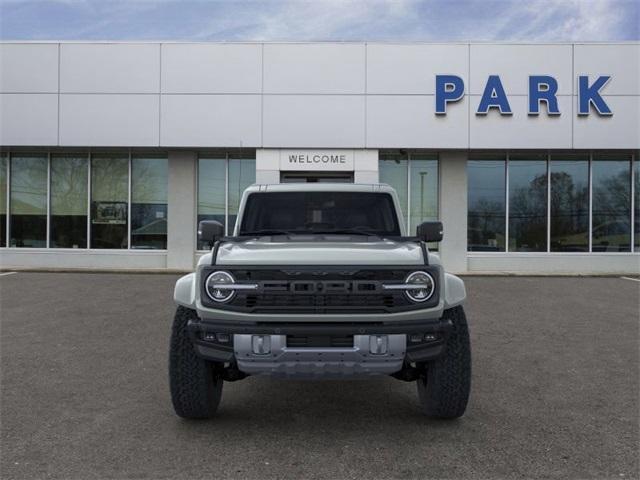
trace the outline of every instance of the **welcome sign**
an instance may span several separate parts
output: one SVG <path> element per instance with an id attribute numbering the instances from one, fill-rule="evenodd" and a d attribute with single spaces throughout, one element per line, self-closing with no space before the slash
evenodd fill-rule
<path id="1" fill-rule="evenodd" d="M 284 149 L 280 151 L 280 169 L 287 171 L 354 171 L 354 160 L 355 152 L 352 150 L 295 150 Z"/>

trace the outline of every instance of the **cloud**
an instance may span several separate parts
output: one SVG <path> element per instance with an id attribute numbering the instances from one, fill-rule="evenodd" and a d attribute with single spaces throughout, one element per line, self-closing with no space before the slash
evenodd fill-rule
<path id="1" fill-rule="evenodd" d="M 318 0 L 128 0 L 0 0 L 0 37 L 4 39 L 76 39 L 133 40 L 141 39 L 215 41 L 339 41 L 343 40 L 398 41 L 468 41 L 494 40 L 507 41 L 598 41 L 639 39 L 640 3 L 636 0 Z"/>

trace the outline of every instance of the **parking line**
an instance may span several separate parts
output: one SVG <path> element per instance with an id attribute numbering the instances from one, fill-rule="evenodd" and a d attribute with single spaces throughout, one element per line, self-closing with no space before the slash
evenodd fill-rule
<path id="1" fill-rule="evenodd" d="M 640 279 L 633 278 L 629 277 L 623 277 L 625 276 L 619 278 L 627 280 L 629 280 L 637 282 L 640 282 Z"/>
<path id="2" fill-rule="evenodd" d="M 8 272 L 0 273 L 0 276 L 5 276 L 18 273 L 19 272 L 11 271 L 13 272 Z"/>

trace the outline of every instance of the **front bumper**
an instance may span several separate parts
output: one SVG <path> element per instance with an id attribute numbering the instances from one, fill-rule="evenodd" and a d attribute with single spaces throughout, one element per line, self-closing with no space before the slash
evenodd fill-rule
<path id="1" fill-rule="evenodd" d="M 188 323 L 188 329 L 197 353 L 207 360 L 228 363 L 237 363 L 239 370 L 248 374 L 260 374 L 292 377 L 339 377 L 343 376 L 391 374 L 401 370 L 405 362 L 416 363 L 429 361 L 441 355 L 444 351 L 447 337 L 452 327 L 451 321 L 443 319 L 403 322 L 381 323 L 251 323 L 240 323 L 218 322 L 199 319 Z M 337 347 L 319 346 L 310 347 L 288 346 L 287 336 L 320 336 L 353 336 L 353 345 Z M 269 345 L 268 352 L 255 352 L 252 339 L 260 335 Z M 383 352 L 373 353 L 372 346 L 379 337 L 383 338 L 386 346 Z"/>

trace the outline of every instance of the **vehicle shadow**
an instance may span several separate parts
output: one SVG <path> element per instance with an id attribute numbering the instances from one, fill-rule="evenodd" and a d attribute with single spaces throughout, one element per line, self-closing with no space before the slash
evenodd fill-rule
<path id="1" fill-rule="evenodd" d="M 348 429 L 362 431 L 376 428 L 376 420 L 384 420 L 386 429 L 392 425 L 397 427 L 424 424 L 434 428 L 450 426 L 451 422 L 428 418 L 420 411 L 415 384 L 384 377 L 368 379 L 346 380 L 291 380 L 251 377 L 235 384 L 227 383 L 217 415 L 211 421 L 218 429 L 227 425 L 234 428 L 267 428 L 276 424 L 294 429 L 318 428 L 330 430 L 334 432 Z"/>

